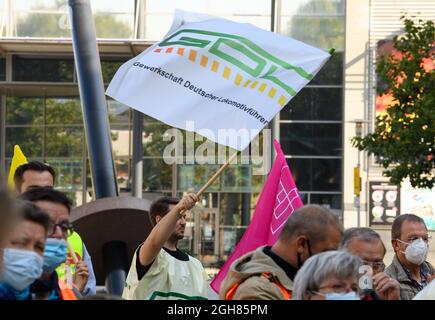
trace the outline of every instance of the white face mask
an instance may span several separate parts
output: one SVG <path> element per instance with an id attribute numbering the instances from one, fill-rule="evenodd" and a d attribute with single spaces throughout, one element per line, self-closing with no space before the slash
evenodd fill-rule
<path id="1" fill-rule="evenodd" d="M 398 239 L 400 242 L 408 244 L 407 248 L 406 248 L 405 252 L 401 251 L 401 252 L 405 254 L 406 259 L 410 262 L 417 265 L 421 265 L 422 263 L 426 261 L 427 256 L 428 252 L 428 245 L 422 238 L 418 238 L 410 243 L 406 242 L 403 241 Z"/>

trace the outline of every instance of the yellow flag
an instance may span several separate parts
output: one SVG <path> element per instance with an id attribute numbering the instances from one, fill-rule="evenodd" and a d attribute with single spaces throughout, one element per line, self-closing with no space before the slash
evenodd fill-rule
<path id="1" fill-rule="evenodd" d="M 17 168 L 22 165 L 28 162 L 19 145 L 15 145 L 14 148 L 14 152 L 11 164 L 8 179 L 8 183 L 11 191 L 14 189 L 14 175 Z"/>

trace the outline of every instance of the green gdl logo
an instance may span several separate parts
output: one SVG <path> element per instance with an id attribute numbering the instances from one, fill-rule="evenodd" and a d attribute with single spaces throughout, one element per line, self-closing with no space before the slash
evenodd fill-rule
<path id="1" fill-rule="evenodd" d="M 190 47 L 204 48 L 208 47 L 208 52 L 222 59 L 253 77 L 268 80 L 272 82 L 279 87 L 292 96 L 296 95 L 296 91 L 286 83 L 279 79 L 279 71 L 286 70 L 293 70 L 301 77 L 307 80 L 311 80 L 314 76 L 302 68 L 294 66 L 272 55 L 251 41 L 243 37 L 230 34 L 191 29 L 184 29 L 177 32 L 157 45 L 161 47 L 166 47 L 176 45 L 180 45 Z M 228 53 L 228 47 L 247 59 L 252 62 L 250 65 Z M 206 40 L 201 36 L 207 36 Z M 214 36 L 214 40 L 209 38 Z"/>

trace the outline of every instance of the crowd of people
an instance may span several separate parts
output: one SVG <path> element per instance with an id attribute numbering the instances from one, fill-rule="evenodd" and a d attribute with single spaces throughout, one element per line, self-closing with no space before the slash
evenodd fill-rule
<path id="1" fill-rule="evenodd" d="M 369 228 L 352 228 L 345 230 L 336 216 L 328 209 L 315 205 L 307 205 L 298 209 L 288 218 L 281 231 L 278 241 L 273 246 L 263 246 L 235 260 L 220 288 L 219 299 L 226 300 L 391 300 L 435 299 L 434 267 L 427 261 L 429 237 L 428 229 L 421 218 L 412 214 L 400 214 L 393 222 L 391 232 L 391 244 L 395 254 L 392 262 L 387 268 L 384 262 L 386 246 L 377 232 Z M 72 202 L 65 194 L 55 189 L 56 174 L 51 166 L 35 161 L 19 166 L 14 175 L 15 190 L 12 194 L 0 191 L 0 300 L 40 300 L 115 299 L 120 297 L 96 295 L 96 280 L 90 255 L 80 235 L 75 231 L 70 221 Z M 210 289 L 206 273 L 200 261 L 179 249 L 176 244 L 183 238 L 186 225 L 186 213 L 199 200 L 195 194 L 187 193 L 182 199 L 163 197 L 154 201 L 149 210 L 149 216 L 154 227 L 138 246 L 132 259 L 122 298 L 130 300 L 176 299 L 208 299 Z"/>

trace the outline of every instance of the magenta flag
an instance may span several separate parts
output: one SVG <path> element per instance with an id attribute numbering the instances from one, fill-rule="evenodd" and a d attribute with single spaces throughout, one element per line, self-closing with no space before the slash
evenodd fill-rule
<path id="1" fill-rule="evenodd" d="M 252 251 L 263 245 L 273 245 L 276 241 L 283 226 L 287 219 L 295 210 L 303 205 L 303 204 L 278 140 L 274 140 L 274 144 L 277 156 L 257 202 L 253 217 L 247 229 L 242 238 L 234 250 L 211 283 L 211 287 L 215 292 L 219 293 L 221 283 L 225 277 L 232 263 L 247 252 Z"/>

